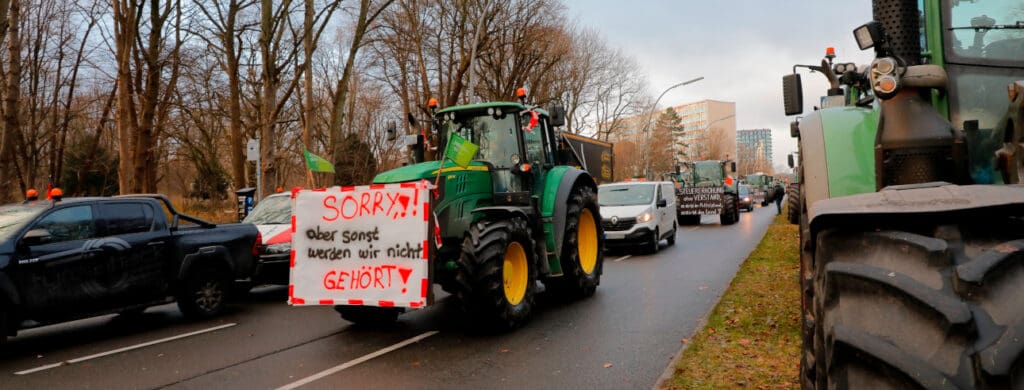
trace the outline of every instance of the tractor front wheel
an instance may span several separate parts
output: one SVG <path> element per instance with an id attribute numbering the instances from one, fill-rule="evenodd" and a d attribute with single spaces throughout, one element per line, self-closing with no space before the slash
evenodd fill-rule
<path id="1" fill-rule="evenodd" d="M 723 225 L 731 225 L 738 221 L 739 217 L 736 197 L 732 194 L 725 194 L 722 196 L 723 202 L 723 209 L 720 215 L 720 223 Z"/>
<path id="2" fill-rule="evenodd" d="M 603 266 L 604 235 L 602 230 L 596 192 L 590 187 L 577 185 L 573 188 L 568 199 L 564 237 L 560 258 L 562 266 L 563 276 L 546 280 L 545 284 L 557 294 L 570 298 L 580 298 L 592 296 L 600 282 Z"/>
<path id="3" fill-rule="evenodd" d="M 800 224 L 800 209 L 799 209 L 801 202 L 801 185 L 794 183 L 795 184 L 790 184 L 787 193 L 788 198 L 787 203 L 788 210 L 787 214 L 788 220 L 791 224 Z"/>
<path id="4" fill-rule="evenodd" d="M 457 296 L 471 313 L 483 322 L 500 330 L 509 330 L 522 326 L 530 316 L 534 304 L 536 273 L 534 241 L 526 220 L 522 217 L 502 218 L 485 217 L 472 225 L 463 242 L 455 279 Z"/>
<path id="5" fill-rule="evenodd" d="M 817 388 L 1007 388 L 1020 386 L 1024 339 L 1019 335 L 1024 326 L 1024 308 L 1018 301 L 1024 290 L 1024 224 L 1019 218 L 991 213 L 979 213 L 968 220 L 953 218 L 915 223 L 904 217 L 892 218 L 873 225 L 824 229 L 815 239 L 813 317 L 813 340 L 804 340 L 804 384 L 815 383 Z"/>

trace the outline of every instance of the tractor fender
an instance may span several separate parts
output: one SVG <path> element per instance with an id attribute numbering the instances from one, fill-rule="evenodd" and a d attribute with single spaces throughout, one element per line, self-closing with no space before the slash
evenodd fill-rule
<path id="1" fill-rule="evenodd" d="M 185 256 L 178 274 L 179 280 L 184 280 L 194 268 L 210 265 L 222 266 L 234 277 L 234 265 L 231 259 L 231 255 L 225 246 L 207 246 L 200 248 L 194 253 Z"/>
<path id="2" fill-rule="evenodd" d="M 1024 213 L 1024 185 L 970 185 L 962 186 L 941 182 L 928 183 L 887 187 L 876 193 L 861 194 L 822 200 L 808 205 L 808 215 L 811 233 L 810 243 L 814 243 L 817 233 L 831 226 L 857 225 L 881 218 L 926 218 L 933 215 L 960 215 L 965 220 L 971 220 L 981 210 L 995 210 L 1006 215 L 1019 215 Z"/>
<path id="3" fill-rule="evenodd" d="M 530 218 L 529 213 L 524 208 L 511 206 L 491 206 L 489 207 L 480 207 L 472 210 L 472 214 L 481 214 L 482 216 L 505 215 L 513 215 L 520 216 L 527 219 L 529 222 Z M 475 221 L 478 218 L 474 218 Z"/>
<path id="4" fill-rule="evenodd" d="M 546 182 L 542 207 L 542 217 L 551 222 L 551 232 L 547 236 L 553 239 L 553 245 L 549 245 L 549 249 L 557 256 L 561 255 L 566 222 L 567 204 L 572 188 L 576 185 L 586 185 L 597 191 L 596 183 L 590 174 L 580 169 L 569 167 L 556 167 L 556 169 L 563 168 L 558 176 L 558 180 L 550 180 Z M 546 207 L 551 199 L 551 208 Z M 550 174 L 555 174 L 554 169 Z"/>

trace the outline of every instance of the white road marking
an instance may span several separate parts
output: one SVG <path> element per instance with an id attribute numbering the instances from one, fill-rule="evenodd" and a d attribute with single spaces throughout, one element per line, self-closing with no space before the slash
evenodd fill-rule
<path id="1" fill-rule="evenodd" d="M 697 230 L 700 226 L 697 226 L 687 229 L 689 231 Z"/>
<path id="2" fill-rule="evenodd" d="M 612 261 L 615 262 L 619 262 L 627 259 L 631 257 L 631 255 L 627 255 L 623 256 Z"/>
<path id="3" fill-rule="evenodd" d="M 146 347 L 166 342 L 193 336 L 235 326 L 238 325 L 235 323 L 229 323 L 214 327 L 178 335 L 156 340 L 95 354 L 46 365 L 26 370 L 15 372 L 14 375 L 25 375 L 62 366 L 74 364 L 89 360 L 116 354 Z"/>
<path id="4" fill-rule="evenodd" d="M 417 342 L 439 333 L 438 331 L 429 331 L 372 353 L 363 356 L 297 381 L 280 387 L 276 390 L 288 390 L 295 389 L 302 386 L 349 368 Z"/>

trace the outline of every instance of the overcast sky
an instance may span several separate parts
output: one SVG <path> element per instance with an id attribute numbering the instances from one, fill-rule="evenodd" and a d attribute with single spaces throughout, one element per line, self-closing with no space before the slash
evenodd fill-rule
<path id="1" fill-rule="evenodd" d="M 619 48 L 636 59 L 647 74 L 652 95 L 656 96 L 669 86 L 699 76 L 706 77 L 702 81 L 675 89 L 664 96 L 658 106 L 667 107 L 704 99 L 736 102 L 737 129 L 768 128 L 773 130 L 773 159 L 776 167 L 786 166 L 786 154 L 796 151 L 796 141 L 789 136 L 789 118 L 783 115 L 781 76 L 790 72 L 792 64 L 819 64 L 827 46 L 835 47 L 839 62 L 868 63 L 872 57 L 870 51 L 860 52 L 853 39 L 852 29 L 871 20 L 870 1 L 798 0 L 713 0 L 703 1 L 681 0 L 564 0 L 578 24 L 599 30 L 612 46 Z M 823 76 L 801 70 L 806 114 L 823 94 L 828 86 Z"/>

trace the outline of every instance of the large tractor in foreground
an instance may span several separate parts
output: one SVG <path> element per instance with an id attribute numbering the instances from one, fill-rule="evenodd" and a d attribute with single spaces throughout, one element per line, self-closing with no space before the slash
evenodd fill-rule
<path id="1" fill-rule="evenodd" d="M 1024 388 L 1024 226 L 1024 188 L 1021 184 L 1024 155 L 1024 12 L 1020 0 L 873 0 L 874 21 L 853 30 L 860 49 L 874 49 L 875 59 L 863 71 L 849 70 L 852 84 L 831 94 L 847 94 L 856 104 L 825 107 L 804 117 L 798 125 L 802 187 L 801 224 L 802 352 L 801 375 L 803 388 Z M 783 77 L 786 113 L 791 116 L 803 112 L 799 74 Z"/>
<path id="2" fill-rule="evenodd" d="M 573 151 L 555 128 L 564 124 L 564 111 L 557 107 L 549 112 L 523 102 L 490 102 L 444 108 L 434 113 L 432 122 L 443 146 L 455 135 L 479 147 L 471 162 L 465 166 L 442 160 L 417 163 L 378 174 L 372 182 L 376 184 L 428 181 L 439 183 L 430 200 L 435 227 L 428 248 L 432 263 L 431 279 L 446 291 L 458 297 L 483 326 L 501 330 L 519 327 L 530 317 L 538 290 L 537 281 L 542 281 L 549 294 L 571 299 L 591 296 L 599 284 L 603 266 L 604 237 L 594 176 L 567 163 L 586 160 Z M 393 322 L 402 309 L 362 306 L 335 306 L 343 318 L 356 322 Z"/>

